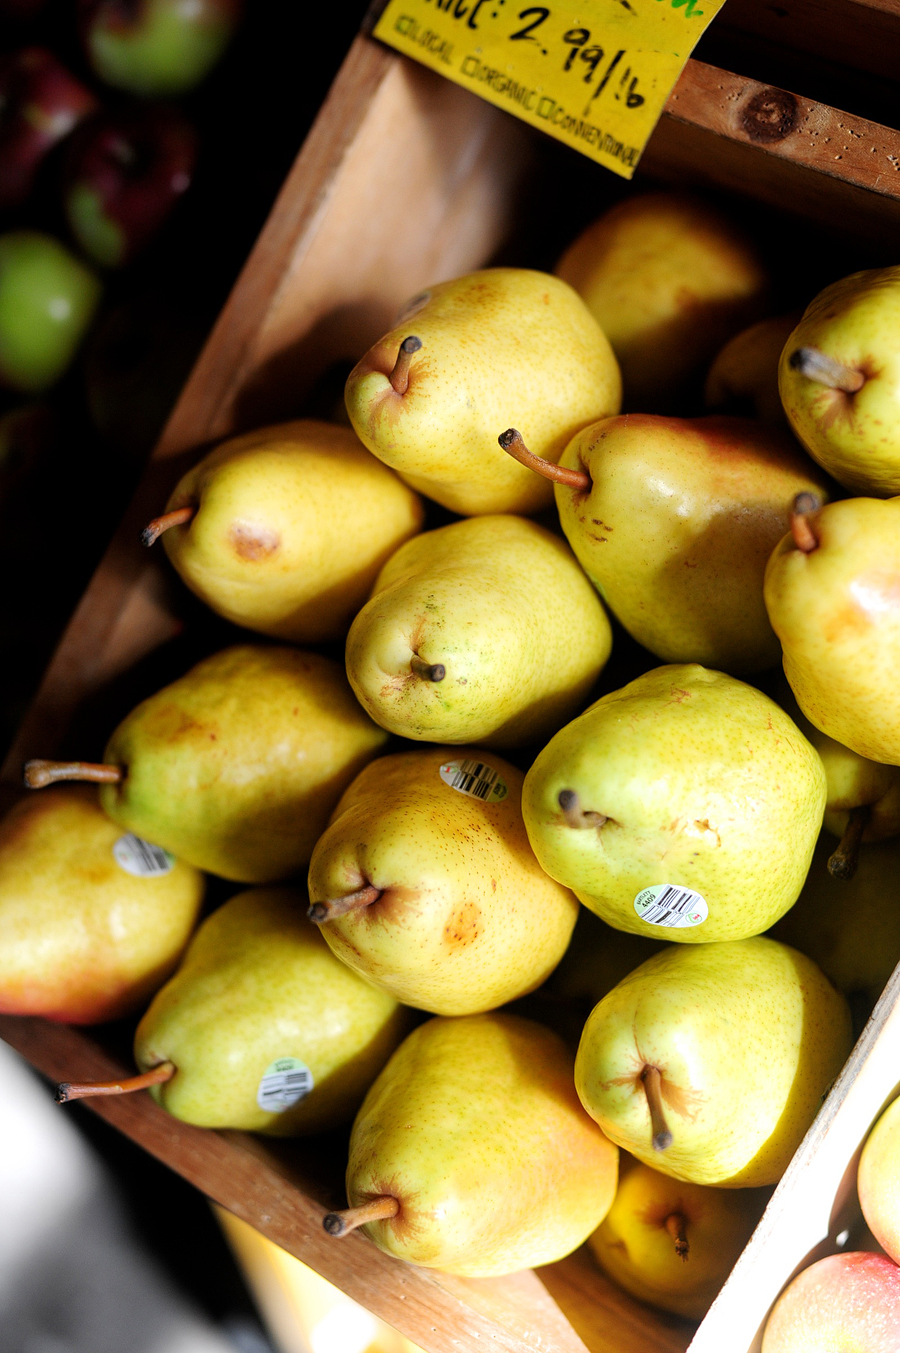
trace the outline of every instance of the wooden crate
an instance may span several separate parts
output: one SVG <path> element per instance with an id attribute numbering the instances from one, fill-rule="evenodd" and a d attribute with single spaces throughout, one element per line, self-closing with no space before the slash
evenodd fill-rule
<path id="1" fill-rule="evenodd" d="M 540 211 L 534 176 L 550 167 L 556 189 L 577 183 L 586 208 L 624 190 L 612 178 L 464 91 L 361 36 L 356 41 L 163 435 L 136 495 L 60 644 L 1 774 L 8 793 L 13 795 L 26 757 L 101 750 L 84 744 L 87 710 L 102 709 L 97 728 L 110 728 L 116 682 L 179 632 L 184 599 L 159 556 L 138 545 L 138 528 L 159 511 L 177 477 L 204 446 L 228 434 L 296 413 L 331 369 L 354 359 L 389 326 L 399 305 L 419 288 L 506 255 Z M 89 1102 L 91 1107 L 236 1215 L 242 1217 L 432 1353 L 489 1345 L 502 1353 L 681 1353 L 751 1353 L 771 1301 L 795 1268 L 830 1248 L 855 1218 L 854 1157 L 876 1112 L 895 1093 L 900 1070 L 900 974 L 898 970 L 780 1185 L 742 1258 L 701 1328 L 633 1301 L 604 1278 L 582 1252 L 539 1271 L 497 1280 L 466 1280 L 404 1265 L 383 1255 L 359 1233 L 335 1243 L 320 1229 L 323 1212 L 343 1201 L 339 1150 L 316 1145 L 268 1143 L 245 1134 L 197 1130 L 170 1118 L 145 1095 Z M 835 221 L 883 260 L 900 234 L 900 132 L 694 60 L 688 64 L 646 152 L 643 174 L 741 195 L 752 209 L 788 207 L 814 238 Z M 51 1079 L 109 1078 L 125 1070 L 100 1037 L 33 1019 L 1 1017 L 0 1034 Z"/>

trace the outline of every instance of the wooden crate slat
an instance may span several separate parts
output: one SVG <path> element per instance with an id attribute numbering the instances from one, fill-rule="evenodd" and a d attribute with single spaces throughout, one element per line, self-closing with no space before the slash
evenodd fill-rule
<path id="1" fill-rule="evenodd" d="M 853 69 L 893 80 L 897 79 L 897 54 L 900 41 L 900 0 L 730 0 L 716 20 L 717 27 L 753 35 Z"/>

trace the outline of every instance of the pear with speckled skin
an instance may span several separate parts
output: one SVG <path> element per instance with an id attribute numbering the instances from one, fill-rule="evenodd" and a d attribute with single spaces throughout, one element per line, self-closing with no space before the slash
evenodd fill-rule
<path id="1" fill-rule="evenodd" d="M 598 422 L 578 433 L 566 447 L 559 465 L 588 473 L 591 483 L 586 491 L 557 483 L 555 492 L 562 528 L 580 563 L 618 619 L 637 641 L 664 661 L 700 663 L 737 674 L 751 673 L 776 665 L 781 652 L 763 603 L 763 580 L 769 556 L 786 529 L 790 504 L 797 493 L 810 492 L 827 501 L 829 480 L 786 433 L 750 419 L 713 416 L 691 419 L 628 414 Z"/>
<path id="2" fill-rule="evenodd" d="M 260 883 L 277 881 L 306 865 L 331 809 L 346 786 L 383 745 L 385 736 L 358 707 L 337 664 L 317 654 L 288 648 L 244 645 L 217 652 L 136 707 L 115 730 L 105 752 L 106 763 L 126 769 L 120 783 L 103 785 L 100 804 L 116 823 L 208 871 L 239 882 Z"/>
<path id="3" fill-rule="evenodd" d="M 775 548 L 766 570 L 764 595 L 769 617 L 783 647 L 784 671 L 802 713 L 826 735 L 872 761 L 900 766 L 900 689 L 896 677 L 900 666 L 900 499 L 854 498 L 830 504 L 807 516 L 816 545 L 808 551 L 799 548 L 789 532 Z"/>
<path id="4" fill-rule="evenodd" d="M 457 522 L 413 539 L 400 548 L 379 574 L 372 597 L 351 626 L 346 649 L 347 674 L 358 699 L 374 720 L 389 731 L 414 740 L 509 747 L 547 737 L 579 709 L 609 656 L 612 640 L 610 624 L 594 591 L 565 542 L 534 523 L 516 516 L 492 516 Z"/>
<path id="5" fill-rule="evenodd" d="M 510 1015 L 490 1014 L 451 1019 L 434 1018 L 413 1032 L 397 1050 L 368 1093 L 352 1129 L 346 1188 L 352 1206 L 386 1194 L 399 1200 L 396 1217 L 368 1223 L 364 1229 L 381 1250 L 413 1263 L 474 1278 L 500 1275 L 555 1261 L 579 1246 L 607 1214 L 616 1189 L 618 1152 L 580 1107 L 573 1086 L 571 1055 L 555 1034 L 537 1024 Z"/>
<path id="6" fill-rule="evenodd" d="M 556 735 L 539 754 L 525 778 L 523 814 L 530 841 L 543 868 L 611 926 L 635 933 L 689 944 L 746 938 L 766 930 L 794 903 L 806 878 L 825 808 L 825 777 L 820 758 L 783 710 L 761 692 L 729 676 L 694 665 L 659 667 L 601 699 Z M 659 901 L 668 895 L 671 910 Z"/>
<path id="7" fill-rule="evenodd" d="M 467 749 L 421 749 L 380 759 L 363 770 L 344 794 L 313 853 L 309 875 L 310 901 L 323 904 L 371 885 L 379 895 L 356 909 L 322 922 L 322 933 L 334 953 L 350 967 L 406 1004 L 444 1015 L 464 1015 L 493 1009 L 534 989 L 544 981 L 566 951 L 580 906 L 571 892 L 549 878 L 536 862 L 521 817 L 522 772 L 494 754 Z"/>
<path id="8" fill-rule="evenodd" d="M 779 389 L 784 409 L 794 432 L 815 460 L 845 487 L 859 493 L 887 498 L 900 493 L 900 349 L 895 338 L 900 320 L 900 265 L 858 272 L 828 286 L 811 303 L 784 346 L 779 365 Z"/>
<path id="9" fill-rule="evenodd" d="M 166 512 L 192 506 L 195 514 L 188 523 L 171 527 L 162 535 L 166 553 L 185 583 L 218 614 L 239 625 L 287 641 L 315 644 L 341 638 L 369 594 L 377 573 L 396 548 L 421 528 L 422 508 L 417 496 L 362 446 L 350 429 L 313 420 L 302 420 L 260 430 L 222 443 L 184 475 L 169 499 Z"/>
<path id="10" fill-rule="evenodd" d="M 175 967 L 196 922 L 204 891 L 204 876 L 183 861 L 174 859 L 156 875 L 141 875 L 120 863 L 113 849 L 124 833 L 100 810 L 95 789 L 84 786 L 57 787 L 18 802 L 0 823 L 0 1012 L 41 1017 L 88 1025 L 121 1018 L 142 1007 Z"/>
<path id="11" fill-rule="evenodd" d="M 619 411 L 621 392 L 619 370 L 606 337 L 578 294 L 566 283 L 544 272 L 496 267 L 437 284 L 411 302 L 394 328 L 369 350 L 349 376 L 345 393 L 348 415 L 362 442 L 411 486 L 463 516 L 503 512 L 532 513 L 550 504 L 550 488 L 504 455 L 497 445 L 497 433 L 514 422 L 535 452 L 555 462 L 573 433 L 593 420 Z M 396 367 L 402 345 L 410 337 L 420 344 L 400 379 Z"/>
<path id="12" fill-rule="evenodd" d="M 672 946 L 645 962 L 602 1000 L 588 1018 L 576 1058 L 575 1080 L 580 1100 L 610 1139 L 658 1171 L 693 1183 L 740 1188 L 774 1183 L 779 1179 L 816 1114 L 823 1097 L 851 1050 L 852 1034 L 848 1005 L 809 958 L 767 937 L 734 942 L 690 947 Z M 647 1072 L 657 1074 L 663 1124 L 653 1121 Z M 656 1146 L 660 1125 L 670 1139 Z"/>
<path id="13" fill-rule="evenodd" d="M 296 890 L 270 888 L 244 891 L 220 907 L 199 928 L 177 973 L 155 997 L 136 1030 L 134 1052 L 141 1072 L 168 1061 L 176 1066 L 172 1079 L 150 1090 L 157 1102 L 179 1119 L 204 1127 L 247 1129 L 286 1137 L 331 1129 L 348 1120 L 407 1030 L 407 1016 L 387 994 L 372 987 L 336 960 L 305 916 L 305 896 Z M 296 1102 L 288 1105 L 261 1091 L 263 1078 L 290 1058 L 294 1064 Z"/>

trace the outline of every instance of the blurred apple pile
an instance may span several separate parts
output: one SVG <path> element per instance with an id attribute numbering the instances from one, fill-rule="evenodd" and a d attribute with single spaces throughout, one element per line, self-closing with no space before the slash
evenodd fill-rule
<path id="1" fill-rule="evenodd" d="M 801 314 L 780 316 L 767 269 L 736 225 L 703 201 L 656 192 L 628 197 L 572 242 L 554 274 L 505 266 L 438 283 L 410 299 L 393 328 L 362 357 L 346 381 L 345 417 L 268 426 L 214 448 L 183 477 L 142 537 L 161 544 L 187 589 L 242 634 L 139 703 L 110 733 L 102 761 L 29 761 L 26 795 L 0 827 L 0 1009 L 94 1023 L 143 1009 L 133 1045 L 138 1075 L 109 1085 L 66 1083 L 62 1099 L 148 1089 L 171 1114 L 194 1124 L 294 1135 L 351 1127 L 346 1208 L 324 1218 L 336 1237 L 361 1226 L 381 1249 L 411 1262 L 476 1277 L 552 1262 L 587 1241 L 602 1267 L 631 1293 L 678 1314 L 699 1319 L 726 1276 L 847 1056 L 900 951 L 893 878 L 900 863 L 900 698 L 895 681 L 900 635 L 900 267 L 861 272 L 829 285 Z M 206 874 L 247 886 L 198 922 Z M 881 1167 L 900 1193 L 900 1155 L 884 1150 Z M 703 387 L 709 413 L 672 413 Z"/>

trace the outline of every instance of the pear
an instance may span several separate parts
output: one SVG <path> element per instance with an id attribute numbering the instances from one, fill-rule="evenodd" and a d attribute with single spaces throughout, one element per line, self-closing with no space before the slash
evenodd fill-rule
<path id="1" fill-rule="evenodd" d="M 181 479 L 170 498 L 165 515 L 152 522 L 143 535 L 149 545 L 163 533 L 166 552 L 185 583 L 218 614 L 239 625 L 284 640 L 314 644 L 344 637 L 353 617 L 368 597 L 377 573 L 396 548 L 421 528 L 422 510 L 418 497 L 379 461 L 369 454 L 350 430 L 310 419 L 267 428 L 225 442 L 207 455 Z"/>
<path id="2" fill-rule="evenodd" d="M 701 1320 L 748 1242 L 770 1195 L 769 1189 L 722 1189 L 673 1179 L 644 1164 L 621 1157 L 620 1180 L 614 1203 L 600 1227 L 588 1240 L 588 1246 L 605 1272 L 633 1296 L 674 1314 L 697 1320 Z"/>
<path id="3" fill-rule="evenodd" d="M 103 764 L 32 761 L 26 768 L 26 783 L 35 789 L 55 779 L 92 779 L 102 782 L 101 804 L 113 821 L 126 830 L 149 839 L 200 868 L 239 882 L 274 882 L 305 866 L 339 796 L 363 766 L 376 755 L 386 738 L 357 705 L 338 664 L 318 655 L 288 648 L 243 645 L 218 652 L 136 707 L 111 735 Z"/>
<path id="4" fill-rule="evenodd" d="M 324 1228 L 337 1236 L 361 1224 L 379 1249 L 413 1263 L 471 1277 L 500 1275 L 559 1259 L 581 1244 L 605 1216 L 615 1194 L 618 1152 L 580 1107 L 572 1083 L 572 1057 L 555 1034 L 530 1021 L 498 1013 L 430 1020 L 408 1036 L 370 1089 L 353 1126 L 347 1172 L 348 1212 L 327 1214 Z"/>
<path id="5" fill-rule="evenodd" d="M 900 497 L 887 501 L 859 497 L 818 508 L 814 500 L 796 501 L 791 530 L 773 551 L 765 575 L 765 601 L 771 622 L 782 644 L 784 671 L 801 711 L 820 731 L 871 761 L 900 765 L 900 691 L 895 678 L 900 660 Z"/>
<path id="6" fill-rule="evenodd" d="M 895 1263 L 900 1263 L 900 1141 L 900 1099 L 895 1099 L 877 1120 L 862 1150 L 858 1168 L 857 1183 L 860 1204 L 866 1223 L 878 1242 Z"/>
<path id="7" fill-rule="evenodd" d="M 723 674 L 692 665 L 659 667 L 598 701 L 549 741 L 528 772 L 523 789 L 523 815 L 531 844 L 542 867 L 610 925 L 634 933 L 686 943 L 747 938 L 768 928 L 794 903 L 806 877 L 823 815 L 826 782 L 820 759 L 784 711 L 759 691 Z"/>
<path id="8" fill-rule="evenodd" d="M 17 802 L 0 825 L 0 1012 L 33 1015 L 79 1024 L 117 1019 L 141 1007 L 173 970 L 196 922 L 204 890 L 204 877 L 189 864 L 122 832 L 99 808 L 96 790 L 71 785 Z"/>
<path id="9" fill-rule="evenodd" d="M 372 597 L 352 624 L 345 649 L 349 681 L 362 705 L 382 727 L 411 739 L 508 747 L 548 736 L 580 707 L 610 654 L 611 630 L 602 606 L 566 544 L 534 523 L 511 515 L 464 520 L 417 537 L 400 548 L 380 572 Z"/>
<path id="10" fill-rule="evenodd" d="M 900 353 L 895 337 L 900 319 L 900 265 L 855 273 L 829 286 L 813 300 L 784 346 L 779 368 L 779 387 L 784 408 L 793 430 L 815 460 L 847 488 L 863 494 L 886 498 L 900 493 Z"/>
<path id="11" fill-rule="evenodd" d="M 892 840 L 860 847 L 856 870 L 849 881 L 832 875 L 825 865 L 835 843 L 823 834 L 818 845 L 811 870 L 797 902 L 775 926 L 773 937 L 793 946 L 812 958 L 839 990 L 847 996 L 859 1028 L 863 1025 L 900 959 L 900 910 L 894 901 L 900 869 L 900 841 Z"/>
<path id="12" fill-rule="evenodd" d="M 616 205 L 580 235 L 564 254 L 555 271 L 581 295 L 609 339 L 621 367 L 626 410 L 666 409 L 683 396 L 684 387 L 703 372 L 727 339 L 764 313 L 769 280 L 755 249 L 733 223 L 701 199 L 659 191 L 632 197 Z"/>
<path id="13" fill-rule="evenodd" d="M 346 384 L 346 405 L 352 424 L 363 443 L 411 486 L 463 516 L 505 512 L 532 513 L 549 504 L 550 490 L 497 452 L 497 432 L 515 419 L 537 453 L 555 462 L 573 433 L 592 420 L 619 411 L 620 374 L 606 337 L 570 286 L 544 272 L 496 267 L 439 284 L 413 299 L 393 328 L 357 363 Z"/>
<path id="14" fill-rule="evenodd" d="M 787 422 L 779 391 L 778 377 L 779 363 L 784 346 L 800 317 L 799 311 L 761 320 L 732 337 L 719 352 L 708 372 L 704 389 L 704 402 L 707 408 L 734 414 L 747 414 L 773 426 L 784 427 Z"/>
<path id="15" fill-rule="evenodd" d="M 429 748 L 383 758 L 364 769 L 344 794 L 313 853 L 309 876 L 310 909 L 333 953 L 355 971 L 406 1004 L 444 1015 L 462 1015 L 490 1010 L 538 986 L 559 961 L 568 945 L 580 906 L 572 893 L 549 878 L 536 862 L 520 815 L 523 773 L 494 754 L 468 749 Z"/>
<path id="16" fill-rule="evenodd" d="M 204 921 L 191 942 L 179 970 L 157 994 L 135 1032 L 134 1055 L 142 1074 L 116 1083 L 62 1083 L 57 1097 L 59 1101 L 146 1088 L 172 1116 L 201 1127 L 250 1129 L 282 1137 L 334 1129 L 349 1118 L 406 1031 L 408 1016 L 392 999 L 359 978 L 333 957 L 318 933 L 304 918 L 304 895 L 286 888 L 252 889 L 236 895 Z"/>
<path id="17" fill-rule="evenodd" d="M 556 467 L 534 458 L 514 428 L 499 438 L 512 455 L 557 478 L 556 495 L 561 525 L 579 562 L 618 619 L 638 642 L 665 661 L 698 662 L 739 674 L 759 671 L 777 663 L 781 652 L 763 603 L 763 578 L 770 553 L 783 535 L 791 499 L 804 491 L 827 497 L 827 479 L 785 433 L 748 419 L 717 417 L 686 419 L 627 414 L 593 424 L 573 437 Z"/>
<path id="18" fill-rule="evenodd" d="M 848 1005 L 809 958 L 769 938 L 753 938 L 729 943 L 670 947 L 645 962 L 599 1003 L 586 1024 L 576 1059 L 575 1082 L 583 1105 L 610 1139 L 662 1173 L 693 1183 L 734 1187 L 755 1187 L 777 1182 L 814 1118 L 823 1097 L 853 1046 Z"/>
<path id="19" fill-rule="evenodd" d="M 832 739 L 811 724 L 801 712 L 786 681 L 782 681 L 776 698 L 818 752 L 826 774 L 826 804 L 824 822 L 826 829 L 839 838 L 839 846 L 828 855 L 827 867 L 835 878 L 852 879 L 856 869 L 860 843 L 882 841 L 900 834 L 900 768 L 871 761 Z"/>

